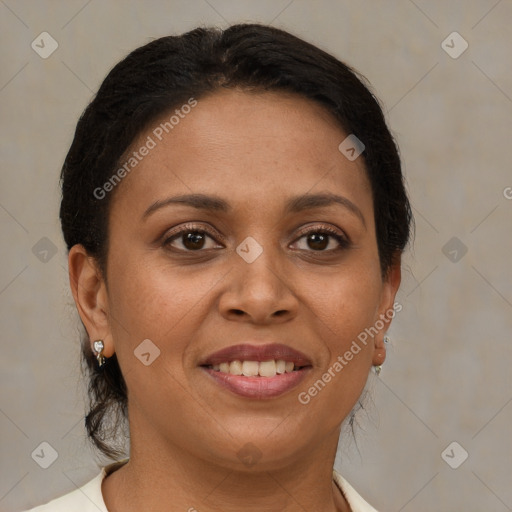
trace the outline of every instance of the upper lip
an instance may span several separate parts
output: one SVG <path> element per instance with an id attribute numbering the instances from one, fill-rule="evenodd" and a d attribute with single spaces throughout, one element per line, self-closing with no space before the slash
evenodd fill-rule
<path id="1" fill-rule="evenodd" d="M 289 346 L 280 343 L 260 344 L 255 344 L 245 343 L 227 347 L 211 354 L 204 359 L 200 364 L 202 366 L 219 364 L 225 362 L 230 362 L 235 360 L 248 361 L 257 361 L 259 362 L 271 360 L 282 360 L 292 362 L 297 366 L 308 366 L 312 364 L 310 359 L 303 353 Z"/>

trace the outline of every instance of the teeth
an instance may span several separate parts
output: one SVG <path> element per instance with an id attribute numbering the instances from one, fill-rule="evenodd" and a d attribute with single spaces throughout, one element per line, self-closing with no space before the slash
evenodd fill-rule
<path id="1" fill-rule="evenodd" d="M 286 362 L 283 360 L 277 360 L 276 363 L 276 372 L 277 374 L 281 374 L 285 373 L 286 369 Z"/>
<path id="2" fill-rule="evenodd" d="M 270 360 L 261 362 L 255 361 L 244 361 L 236 360 L 231 362 L 225 362 L 211 366 L 212 370 L 234 375 L 273 377 L 279 374 L 289 373 L 294 371 L 295 366 L 293 362 L 289 362 L 282 360 Z"/>
<path id="3" fill-rule="evenodd" d="M 241 361 L 237 360 L 230 362 L 229 371 L 229 373 L 233 375 L 242 375 L 243 371 L 243 366 Z"/>
<path id="4" fill-rule="evenodd" d="M 257 376 L 258 374 L 259 367 L 259 363 L 255 361 L 243 361 L 242 366 L 242 374 L 245 376 Z"/>
<path id="5" fill-rule="evenodd" d="M 265 377 L 274 377 L 276 374 L 276 362 L 273 360 L 269 360 L 271 361 L 260 362 L 259 367 L 259 375 Z"/>

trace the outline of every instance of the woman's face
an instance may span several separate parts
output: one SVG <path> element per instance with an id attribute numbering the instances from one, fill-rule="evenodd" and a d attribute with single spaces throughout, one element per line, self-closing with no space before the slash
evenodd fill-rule
<path id="1" fill-rule="evenodd" d="M 341 422 L 348 416 L 364 388 L 371 365 L 384 362 L 383 330 L 363 344 L 361 335 L 391 309 L 400 277 L 397 268 L 383 281 L 379 262 L 371 190 L 361 157 L 351 162 L 337 147 L 347 136 L 318 104 L 293 95 L 225 90 L 198 100 L 195 106 L 181 110 L 168 133 L 160 127 L 174 112 L 154 123 L 133 145 L 132 150 L 154 145 L 115 189 L 109 221 L 107 283 L 100 284 L 99 305 L 108 321 L 104 326 L 87 325 L 89 334 L 105 340 L 107 357 L 115 351 L 128 387 L 132 442 L 177 447 L 205 461 L 240 469 L 251 458 L 267 470 L 313 453 L 325 443 L 337 441 Z M 233 375 L 241 372 L 276 376 Z M 302 368 L 290 373 L 292 365 Z"/>

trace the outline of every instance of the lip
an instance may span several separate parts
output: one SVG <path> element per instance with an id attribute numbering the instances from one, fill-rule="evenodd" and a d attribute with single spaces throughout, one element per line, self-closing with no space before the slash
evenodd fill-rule
<path id="1" fill-rule="evenodd" d="M 201 367 L 217 384 L 242 397 L 254 399 L 265 399 L 277 397 L 286 393 L 299 385 L 312 368 L 307 367 L 288 373 L 277 375 L 273 377 L 248 377 L 233 375 L 216 371 L 205 367 Z"/>
<path id="2" fill-rule="evenodd" d="M 276 343 L 262 345 L 258 345 L 247 343 L 227 347 L 211 354 L 198 364 L 201 366 L 213 365 L 236 360 L 247 361 L 256 361 L 261 362 L 274 359 L 275 360 L 281 359 L 289 362 L 293 362 L 296 366 L 311 366 L 312 362 L 305 354 L 287 345 Z"/>
<path id="3" fill-rule="evenodd" d="M 288 392 L 299 385 L 312 368 L 312 362 L 305 354 L 284 344 L 275 343 L 260 345 L 245 343 L 224 348 L 207 356 L 199 365 L 204 372 L 212 378 L 215 383 L 239 396 L 254 399 L 262 399 L 275 398 Z M 210 366 L 226 362 L 231 362 L 236 360 L 245 361 L 255 361 L 259 362 L 278 359 L 293 363 L 301 368 L 290 373 L 277 374 L 273 377 L 253 377 L 233 375 L 213 370 Z"/>

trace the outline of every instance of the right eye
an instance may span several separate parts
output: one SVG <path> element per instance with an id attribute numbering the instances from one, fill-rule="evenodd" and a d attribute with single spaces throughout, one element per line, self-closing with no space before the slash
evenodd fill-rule
<path id="1" fill-rule="evenodd" d="M 167 236 L 163 242 L 164 248 L 169 246 L 179 251 L 188 252 L 197 252 L 206 249 L 214 249 L 219 247 L 214 238 L 214 236 L 209 230 L 201 229 L 193 225 L 187 225 Z M 215 243 L 209 247 L 207 246 L 208 239 Z M 175 242 L 178 242 L 181 247 L 176 247 Z"/>

